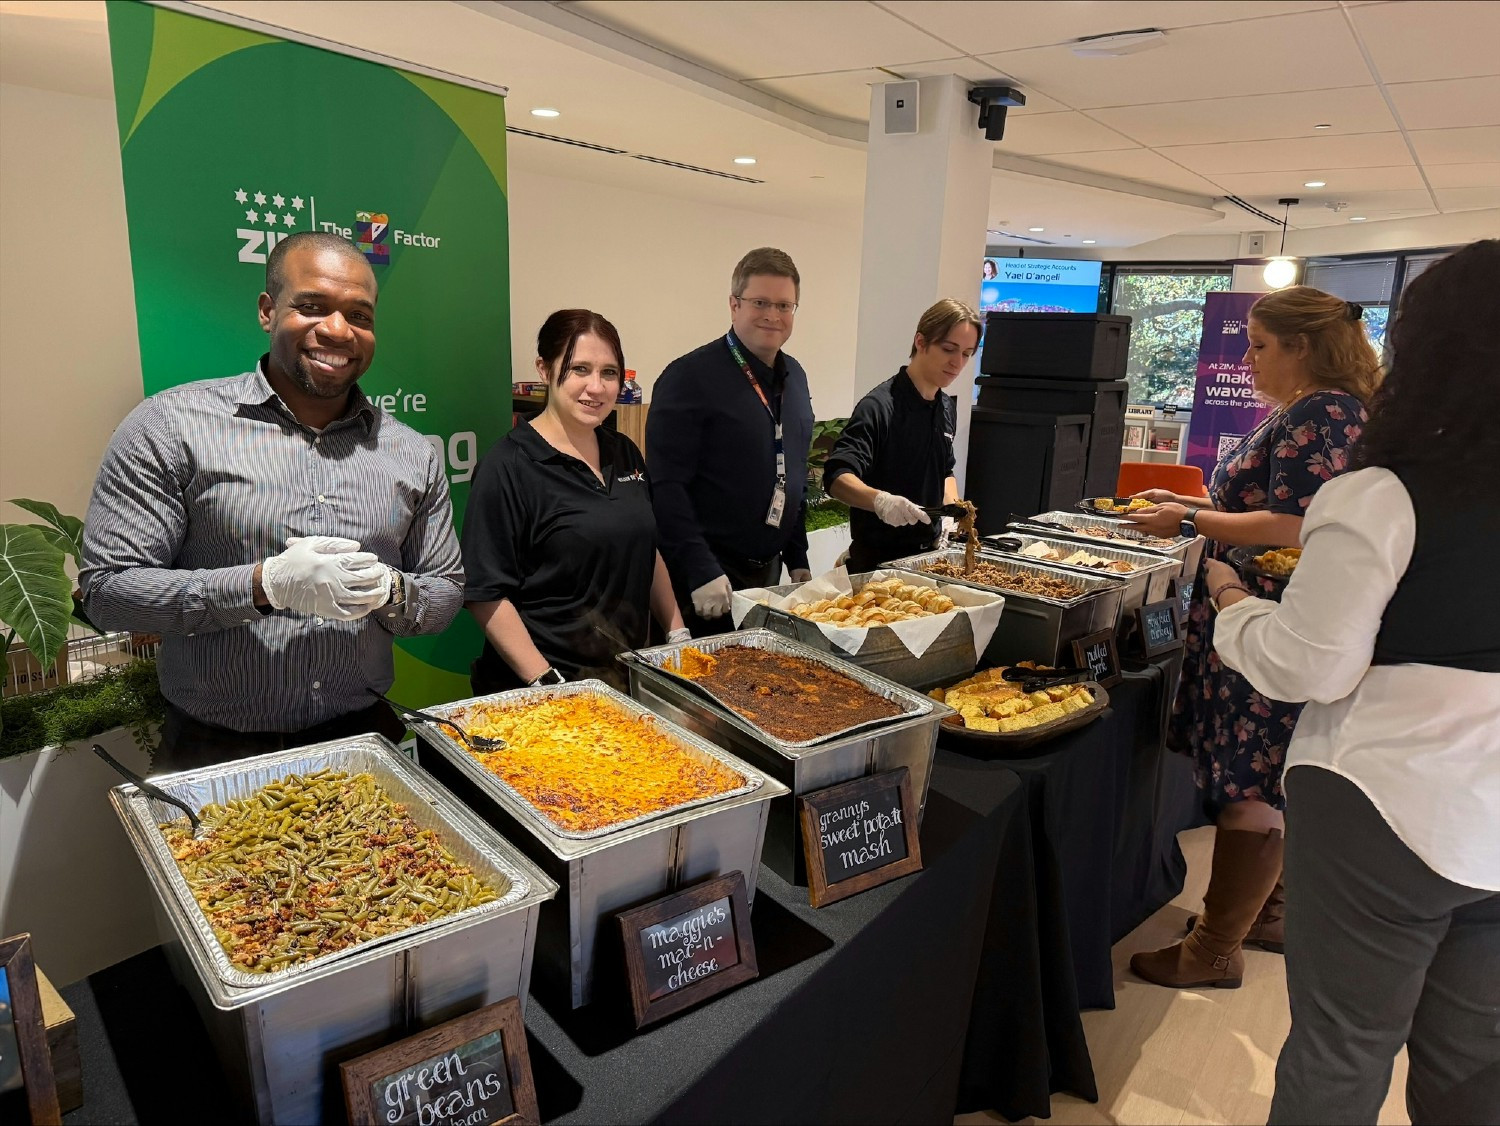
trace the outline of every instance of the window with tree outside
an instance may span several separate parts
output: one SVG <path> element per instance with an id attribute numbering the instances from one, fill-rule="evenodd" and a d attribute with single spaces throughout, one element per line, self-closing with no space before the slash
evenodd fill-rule
<path id="1" fill-rule="evenodd" d="M 1127 366 L 1131 402 L 1192 409 L 1205 294 L 1230 289 L 1232 273 L 1229 267 L 1215 268 L 1116 267 L 1111 312 L 1133 317 Z"/>

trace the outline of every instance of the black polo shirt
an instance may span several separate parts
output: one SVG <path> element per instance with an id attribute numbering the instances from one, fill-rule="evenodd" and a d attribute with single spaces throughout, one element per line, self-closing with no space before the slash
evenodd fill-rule
<path id="1" fill-rule="evenodd" d="M 922 398 L 903 366 L 896 375 L 876 387 L 861 399 L 827 459 L 824 474 L 826 489 L 839 476 L 850 472 L 872 488 L 903 496 L 924 507 L 942 504 L 945 480 L 954 474 L 953 438 L 956 427 L 956 398 L 940 391 L 932 400 Z M 940 521 L 897 528 L 885 524 L 872 512 L 856 509 L 851 511 L 851 565 L 866 567 L 930 549 L 938 536 Z"/>
<path id="2" fill-rule="evenodd" d="M 584 462 L 553 448 L 529 423 L 521 423 L 487 452 L 476 470 L 465 514 L 461 541 L 466 575 L 465 600 L 478 603 L 510 599 L 540 652 L 566 677 L 573 680 L 582 669 L 612 668 L 623 643 L 632 649 L 646 644 L 657 543 L 650 488 L 640 450 L 626 437 L 602 427 L 597 430 L 603 485 Z M 474 668 L 476 691 L 499 691 L 522 683 L 488 641 Z"/>
<path id="3" fill-rule="evenodd" d="M 796 360 L 780 352 L 774 370 L 742 347 L 748 363 L 774 408 L 779 404 L 787 472 L 785 512 L 778 528 L 765 523 L 775 485 L 774 422 L 721 336 L 669 364 L 654 385 L 646 435 L 662 554 L 679 588 L 690 592 L 724 573 L 719 556 L 740 560 L 768 560 L 780 553 L 788 569 L 806 568 L 805 487 L 813 414 L 806 374 Z"/>

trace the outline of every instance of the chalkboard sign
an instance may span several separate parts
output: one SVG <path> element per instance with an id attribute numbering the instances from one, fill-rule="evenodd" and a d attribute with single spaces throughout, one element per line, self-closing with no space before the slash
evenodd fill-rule
<path id="1" fill-rule="evenodd" d="M 737 870 L 619 914 L 635 1023 L 640 1028 L 759 975 L 743 875 Z"/>
<path id="2" fill-rule="evenodd" d="M 340 1065 L 346 1105 L 351 1126 L 470 1126 L 540 1122 L 519 1002 L 512 997 Z"/>
<path id="3" fill-rule="evenodd" d="M 1190 616 L 1190 610 L 1195 584 L 1193 579 L 1178 576 L 1169 581 L 1168 597 L 1175 600 L 1178 605 L 1179 623 L 1185 628 Z"/>
<path id="4" fill-rule="evenodd" d="M 29 933 L 23 933 L 0 941 L 0 1121 L 17 1126 L 57 1126 L 61 1119 Z"/>
<path id="5" fill-rule="evenodd" d="M 811 905 L 819 907 L 922 869 L 917 828 L 917 810 L 913 800 L 908 768 L 902 768 L 861 778 L 802 795 L 799 801 Z"/>
<path id="6" fill-rule="evenodd" d="M 1138 628 L 1138 636 L 1143 654 L 1148 658 L 1159 655 L 1181 645 L 1178 609 L 1179 602 L 1171 598 L 1144 605 L 1134 610 Z"/>
<path id="7" fill-rule="evenodd" d="M 1071 642 L 1075 668 L 1087 668 L 1092 679 L 1102 687 L 1108 688 L 1122 680 L 1115 638 L 1115 630 L 1106 629 Z"/>

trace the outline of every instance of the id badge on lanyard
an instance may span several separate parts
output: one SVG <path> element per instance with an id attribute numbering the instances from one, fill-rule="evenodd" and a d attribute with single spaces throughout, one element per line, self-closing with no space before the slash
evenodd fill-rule
<path id="1" fill-rule="evenodd" d="M 732 334 L 728 334 L 725 339 L 733 358 L 743 372 L 774 424 L 775 484 L 765 521 L 768 526 L 779 528 L 785 515 L 787 473 L 782 422 L 777 417 Z"/>

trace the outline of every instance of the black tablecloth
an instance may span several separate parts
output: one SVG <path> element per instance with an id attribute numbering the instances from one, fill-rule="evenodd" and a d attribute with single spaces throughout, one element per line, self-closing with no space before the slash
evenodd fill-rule
<path id="1" fill-rule="evenodd" d="M 542 1118 L 562 1122 L 946 1122 L 951 1120 L 995 871 L 1025 869 L 1025 856 L 1001 858 L 1001 846 L 1025 840 L 1020 787 L 1013 776 L 997 787 L 983 816 L 937 792 L 930 795 L 921 834 L 925 871 L 814 911 L 803 888 L 791 887 L 762 866 L 752 916 L 762 977 L 659 1025 L 634 1034 L 622 1006 L 568 1012 L 533 995 L 525 1015 Z M 62 990 L 77 1015 L 85 1081 L 85 1105 L 65 1117 L 68 1123 L 179 1122 L 185 1108 L 222 1107 L 224 1081 L 192 1004 L 156 948 Z M 1018 933 L 1035 933 L 1038 923 L 1024 897 L 1007 912 Z"/>

